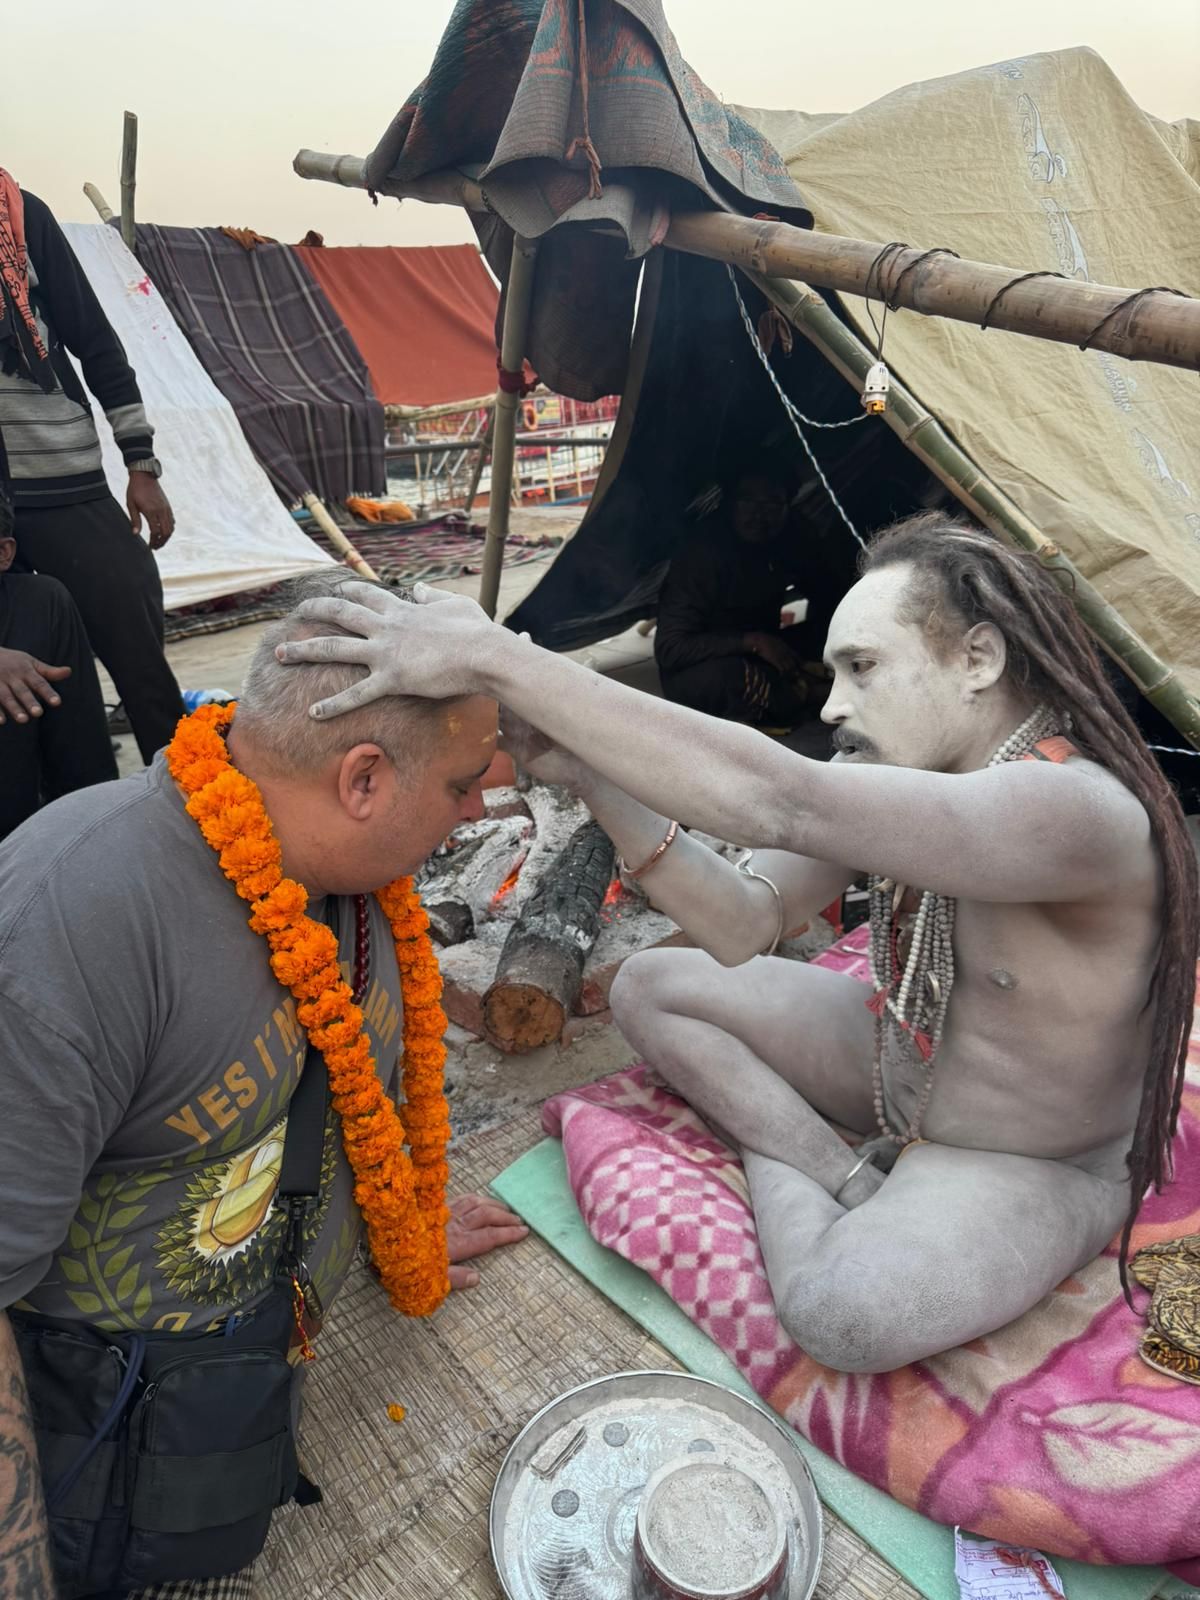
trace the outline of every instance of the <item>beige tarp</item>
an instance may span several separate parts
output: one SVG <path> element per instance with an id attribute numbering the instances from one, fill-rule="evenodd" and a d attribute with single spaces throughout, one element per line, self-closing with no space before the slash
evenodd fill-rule
<path id="1" fill-rule="evenodd" d="M 1101 58 L 1081 49 L 1028 57 L 904 88 L 849 116 L 738 109 L 780 149 L 821 230 L 863 239 L 949 247 L 965 257 L 1132 288 L 1166 285 L 1200 296 L 1200 123 L 1163 124 L 1140 111 Z M 893 370 L 984 470 L 1079 567 L 1196 694 L 1200 696 L 1200 375 L 904 312 L 888 315 L 885 354 Z M 862 300 L 844 300 L 861 334 L 875 339 Z"/>

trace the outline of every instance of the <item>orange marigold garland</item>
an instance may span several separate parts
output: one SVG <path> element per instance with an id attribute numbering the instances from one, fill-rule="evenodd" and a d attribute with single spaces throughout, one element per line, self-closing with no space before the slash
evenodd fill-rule
<path id="1" fill-rule="evenodd" d="M 281 850 L 258 787 L 231 764 L 224 737 L 236 707 L 206 705 L 181 721 L 165 753 L 170 774 L 187 796 L 186 809 L 220 859 L 221 869 L 251 906 L 250 927 L 268 940 L 272 972 L 296 998 L 298 1019 L 327 1063 L 333 1104 L 341 1121 L 344 1148 L 355 1178 L 354 1195 L 365 1221 L 372 1257 L 393 1306 L 409 1316 L 429 1315 L 449 1292 L 445 1153 L 450 1134 L 449 1113 L 443 1087 L 446 1018 L 440 1004 L 442 985 L 426 917 L 410 878 L 397 879 L 375 893 L 392 929 L 403 1002 L 403 1118 L 381 1083 L 363 1026 L 363 1017 L 339 968 L 337 943 L 330 928 L 306 915 L 308 896 L 302 884 L 283 876 Z"/>

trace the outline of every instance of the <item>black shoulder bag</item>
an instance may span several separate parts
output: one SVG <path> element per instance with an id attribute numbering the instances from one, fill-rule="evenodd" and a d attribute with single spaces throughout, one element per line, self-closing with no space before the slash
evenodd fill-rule
<path id="1" fill-rule="evenodd" d="M 271 1290 L 256 1306 L 229 1319 L 224 1330 L 207 1334 L 112 1333 L 62 1320 L 10 1311 L 29 1394 L 47 1507 L 54 1571 L 64 1600 L 98 1590 L 136 1588 L 173 1580 L 211 1578 L 238 1571 L 254 1560 L 265 1542 L 273 1509 L 293 1498 L 307 1504 L 321 1496 L 298 1472 L 294 1435 L 293 1369 L 286 1357 L 296 1329 L 295 1283 L 315 1305 L 303 1258 L 305 1220 L 319 1193 L 328 1083 L 323 1056 L 310 1045 L 290 1107 L 276 1204 L 287 1207 L 288 1220 Z"/>

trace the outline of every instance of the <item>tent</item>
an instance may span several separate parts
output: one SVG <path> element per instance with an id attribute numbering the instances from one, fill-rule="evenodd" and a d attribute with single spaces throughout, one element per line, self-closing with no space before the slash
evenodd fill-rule
<path id="1" fill-rule="evenodd" d="M 907 88 L 844 118 L 721 106 L 682 61 L 657 0 L 597 0 L 579 13 L 541 0 L 514 0 L 498 13 L 483 0 L 460 0 L 431 70 L 366 159 L 299 153 L 299 172 L 388 194 L 465 204 L 504 290 L 514 344 L 561 392 L 584 399 L 604 386 L 624 394 L 615 447 L 585 523 L 536 593 L 508 620 L 563 648 L 652 611 L 665 560 L 686 531 L 695 486 L 680 480 L 651 492 L 659 522 L 640 540 L 610 541 L 616 513 L 635 514 L 648 479 L 621 481 L 645 437 L 666 437 L 658 317 L 694 375 L 683 414 L 728 462 L 707 415 L 737 380 L 739 406 L 751 409 L 765 374 L 702 363 L 702 341 L 720 318 L 740 316 L 724 274 L 662 269 L 660 294 L 652 287 L 657 245 L 754 269 L 739 274 L 748 304 L 753 279 L 822 358 L 774 368 L 784 387 L 812 383 L 822 362 L 860 390 L 879 339 L 861 301 L 797 284 L 802 258 L 847 292 L 863 280 L 832 258 L 847 245 L 879 267 L 883 256 L 908 252 L 897 302 L 976 320 L 974 329 L 927 317 L 892 315 L 886 352 L 895 380 L 885 424 L 925 469 L 913 493 L 918 505 L 944 491 L 1057 571 L 1095 632 L 1147 697 L 1200 745 L 1200 643 L 1191 624 L 1200 588 L 1194 376 L 1122 358 L 1128 354 L 1195 367 L 1200 322 L 1188 300 L 1164 309 L 1165 295 L 1200 291 L 1194 226 L 1198 187 L 1195 125 L 1166 126 L 1143 114 L 1091 51 L 1034 56 Z M 992 317 L 999 326 L 1096 347 L 1081 351 L 977 327 Z M 938 280 L 974 292 L 970 309 L 948 308 Z M 842 458 L 835 434 L 812 431 L 817 460 Z M 773 233 L 787 262 L 758 266 Z M 821 248 L 821 236 L 840 226 L 859 236 Z M 630 343 L 640 262 L 643 313 Z M 874 474 L 874 458 L 855 453 L 855 476 Z M 796 439 L 801 477 L 821 483 Z M 1176 347 L 1156 341 L 1167 324 L 1180 331 Z M 841 421 L 858 397 L 843 385 Z M 791 228 L 735 219 L 772 215 Z M 1017 265 L 981 268 L 957 255 Z M 1027 279 L 1074 279 L 1056 290 Z M 910 238 L 921 247 L 864 244 Z M 878 426 L 878 450 L 895 455 Z"/>
<path id="2" fill-rule="evenodd" d="M 149 416 L 156 430 L 155 447 L 164 464 L 164 486 L 177 517 L 177 533 L 157 556 L 168 610 L 281 581 L 329 563 L 330 558 L 299 530 L 253 456 L 233 410 L 203 368 L 157 290 L 114 229 L 100 224 L 64 224 L 64 230 L 134 367 Z M 100 426 L 105 473 L 113 493 L 123 505 L 128 478 L 121 457 L 106 426 Z"/>
<path id="3" fill-rule="evenodd" d="M 1048 273 L 1132 285 L 1165 283 L 1200 293 L 1199 231 L 1180 222 L 1200 209 L 1200 126 L 1162 124 L 1142 113 L 1093 51 L 1074 50 L 1022 59 L 904 88 L 853 115 L 818 117 L 738 108 L 782 153 L 821 230 L 868 239 L 912 239 L 975 259 L 1020 262 Z M 886 324 L 885 353 L 890 367 L 990 481 L 1073 560 L 1195 695 L 1200 689 L 1200 418 L 1195 376 L 1176 369 L 1014 336 L 937 318 L 892 313 Z M 669 554 L 688 527 L 685 509 L 711 476 L 711 462 L 754 446 L 743 424 L 791 432 L 749 345 L 724 268 L 673 255 L 667 262 L 646 382 L 632 404 L 626 459 L 549 576 L 511 621 L 564 649 L 649 613 Z M 738 364 L 736 385 L 723 377 L 722 394 L 742 417 L 688 414 L 703 443 L 656 485 L 641 460 L 645 445 L 664 448 L 662 420 L 680 342 L 691 352 L 693 392 L 703 381 L 703 350 L 714 350 L 717 327 L 724 359 Z M 912 472 L 908 497 L 872 499 L 865 482 L 900 470 L 895 436 L 869 423 L 873 447 L 850 457 L 835 435 L 809 430 L 810 445 L 871 526 L 929 500 L 927 474 Z M 774 353 L 774 368 L 804 411 L 853 417 L 856 397 L 802 339 L 790 358 Z M 874 346 L 883 308 L 848 297 L 828 298 L 859 339 Z M 623 543 L 615 524 L 646 493 L 652 497 L 660 538 Z M 757 312 L 764 302 L 743 288 Z"/>
<path id="4" fill-rule="evenodd" d="M 316 247 L 301 245 L 294 251 L 319 283 L 365 359 L 376 397 L 386 405 L 429 406 L 488 395 L 496 383 L 494 326 L 500 295 L 476 248 L 468 245 L 403 248 L 375 247 Z"/>

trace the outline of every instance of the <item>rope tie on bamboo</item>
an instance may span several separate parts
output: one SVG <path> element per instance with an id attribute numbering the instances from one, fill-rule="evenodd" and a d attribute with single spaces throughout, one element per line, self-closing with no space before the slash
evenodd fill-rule
<path id="1" fill-rule="evenodd" d="M 1079 346 L 1080 351 L 1087 351 L 1092 343 L 1107 326 L 1122 313 L 1131 314 L 1135 307 L 1145 298 L 1151 295 L 1163 293 L 1184 298 L 1193 298 L 1185 292 L 1169 286 L 1155 286 L 1136 291 L 1123 300 L 1106 315 L 1091 331 Z"/>
<path id="2" fill-rule="evenodd" d="M 577 9 L 579 34 L 578 57 L 582 123 L 582 134 L 571 141 L 565 153 L 565 161 L 570 162 L 578 151 L 587 159 L 589 170 L 588 199 L 596 199 L 603 195 L 603 190 L 600 178 L 602 164 L 590 136 L 589 105 L 589 63 L 585 8 L 585 0 L 579 0 Z"/>
<path id="3" fill-rule="evenodd" d="M 816 475 L 838 515 L 861 548 L 866 549 L 866 543 L 835 493 L 808 440 L 802 425 L 823 429 L 844 428 L 868 420 L 866 412 L 841 421 L 825 422 L 810 418 L 801 413 L 784 390 L 763 347 L 739 289 L 734 268 L 727 263 L 726 270 L 747 336 L 785 411 Z"/>
<path id="4" fill-rule="evenodd" d="M 989 328 L 991 319 L 1006 294 L 1020 284 L 1033 280 L 1046 277 L 1062 279 L 1065 275 L 1060 272 L 1049 270 L 1039 270 L 1019 275 L 1002 286 L 993 297 L 986 308 L 980 324 L 981 331 L 985 331 Z"/>
<path id="5" fill-rule="evenodd" d="M 935 247 L 921 252 L 902 268 L 889 288 L 885 281 L 886 272 L 893 266 L 901 254 L 913 248 L 905 242 L 892 241 L 882 247 L 868 269 L 863 290 L 865 305 L 877 342 L 876 354 L 879 361 L 883 362 L 888 312 L 901 309 L 899 297 L 902 288 L 908 277 L 927 261 L 938 254 L 960 259 L 957 252 L 947 247 Z M 883 305 L 882 321 L 877 325 L 871 303 L 873 294 Z"/>
<path id="6" fill-rule="evenodd" d="M 524 399 L 536 389 L 538 382 L 536 375 L 530 380 L 526 378 L 524 369 L 512 371 L 503 367 L 502 358 L 498 353 L 496 360 L 498 379 L 498 386 L 501 391 L 508 394 L 514 394 Z"/>
<path id="7" fill-rule="evenodd" d="M 901 309 L 900 294 L 907 279 L 918 269 L 935 256 L 944 255 L 960 260 L 959 253 L 947 247 L 935 247 L 920 253 L 904 266 L 889 285 L 885 283 L 885 269 L 890 269 L 901 252 L 910 249 L 909 245 L 896 242 L 883 247 L 868 272 L 865 294 L 869 299 L 871 278 L 875 275 L 879 288 L 879 298 L 884 301 L 885 310 L 897 311 Z"/>

